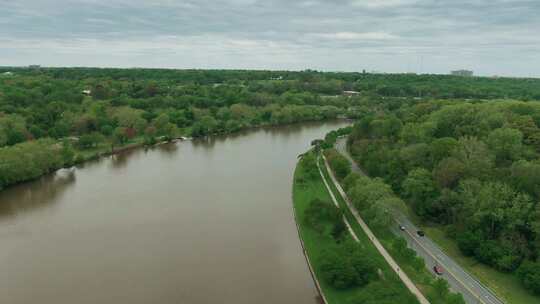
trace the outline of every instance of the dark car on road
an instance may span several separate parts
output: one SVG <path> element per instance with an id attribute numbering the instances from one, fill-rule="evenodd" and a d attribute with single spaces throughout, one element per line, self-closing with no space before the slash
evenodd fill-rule
<path id="1" fill-rule="evenodd" d="M 443 270 L 442 267 L 441 267 L 437 265 L 433 267 L 434 272 L 438 275 L 442 275 L 443 274 Z"/>
<path id="2" fill-rule="evenodd" d="M 420 230 L 417 231 L 418 236 L 422 237 L 426 235 L 425 234 L 424 231 Z"/>

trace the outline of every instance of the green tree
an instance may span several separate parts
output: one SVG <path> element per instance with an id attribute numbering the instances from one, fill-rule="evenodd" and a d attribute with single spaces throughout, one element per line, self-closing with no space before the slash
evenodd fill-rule
<path id="1" fill-rule="evenodd" d="M 441 278 L 437 278 L 434 283 L 433 285 L 434 291 L 438 298 L 445 299 L 449 294 L 449 286 L 447 281 Z"/>
<path id="2" fill-rule="evenodd" d="M 71 145 L 68 141 L 63 141 L 62 143 L 61 156 L 64 166 L 71 166 L 74 164 L 75 154 L 75 153 L 72 146 Z"/>
<path id="3" fill-rule="evenodd" d="M 368 208 L 377 201 L 387 197 L 392 197 L 393 195 L 391 188 L 380 179 L 375 179 L 371 180 L 367 179 L 365 183 L 357 183 L 348 193 L 352 201 L 356 208 L 363 210 Z"/>
<path id="4" fill-rule="evenodd" d="M 420 144 L 415 144 L 405 147 L 400 150 L 400 157 L 403 161 L 405 168 L 410 169 L 418 167 L 431 168 L 432 165 L 431 162 L 430 148 L 428 144 L 422 143 L 418 143 Z"/>
<path id="5" fill-rule="evenodd" d="M 355 172 L 352 172 L 346 176 L 341 183 L 341 184 L 346 192 L 349 192 L 351 188 L 355 186 L 358 182 L 362 182 L 362 180 L 366 180 L 368 178 Z"/>
<path id="6" fill-rule="evenodd" d="M 377 278 L 377 264 L 375 259 L 362 249 L 356 244 L 351 244 L 348 249 L 347 246 L 345 250 L 350 253 L 350 261 L 358 276 L 356 283 L 357 286 L 364 286 L 373 281 Z"/>
<path id="7" fill-rule="evenodd" d="M 330 166 L 335 173 L 337 178 L 342 181 L 351 171 L 351 166 L 350 162 L 335 149 L 330 149 L 325 151 L 325 155 L 328 161 Z"/>
<path id="8" fill-rule="evenodd" d="M 439 138 L 432 141 L 430 145 L 431 153 L 430 153 L 433 158 L 433 163 L 437 163 L 446 158 L 450 156 L 452 151 L 458 146 L 458 142 L 456 139 L 449 137 L 445 137 L 443 138 Z"/>
<path id="9" fill-rule="evenodd" d="M 123 144 L 127 142 L 129 138 L 127 134 L 128 133 L 127 128 L 121 127 L 119 127 L 115 129 L 113 135 L 113 142 L 116 144 Z"/>
<path id="10" fill-rule="evenodd" d="M 523 134 L 519 130 L 508 128 L 500 128 L 491 132 L 488 137 L 488 143 L 491 150 L 495 152 L 496 159 L 498 163 L 505 163 L 519 158 L 523 148 L 522 149 Z"/>
<path id="11" fill-rule="evenodd" d="M 416 212 L 421 216 L 426 216 L 430 210 L 433 198 L 437 196 L 437 189 L 433 180 L 430 172 L 422 168 L 421 168 L 410 171 L 402 185 L 404 192 L 411 201 Z"/>
<path id="12" fill-rule="evenodd" d="M 79 148 L 84 149 L 94 148 L 95 147 L 100 143 L 104 141 L 104 137 L 100 133 L 94 132 L 93 133 L 87 134 L 82 135 L 79 139 L 78 144 Z"/>
<path id="13" fill-rule="evenodd" d="M 310 202 L 308 207 L 306 208 L 304 216 L 306 221 L 309 226 L 320 232 L 323 232 L 324 225 L 329 223 L 333 223 L 341 219 L 340 213 L 336 207 L 332 203 L 319 200 L 320 199 L 315 199 Z"/>
<path id="14" fill-rule="evenodd" d="M 339 249 L 331 250 L 325 250 L 321 255 L 319 264 L 322 278 L 331 286 L 337 289 L 347 289 L 356 285 L 359 280 L 359 276 L 354 265 L 352 263 Z"/>
<path id="15" fill-rule="evenodd" d="M 540 198 L 540 163 L 534 163 L 523 160 L 520 161 L 513 163 L 511 169 L 511 180 L 514 186 L 518 189 L 527 193 L 537 198 Z"/>
<path id="16" fill-rule="evenodd" d="M 197 137 L 206 136 L 210 134 L 214 131 L 217 126 L 217 122 L 213 117 L 206 115 L 201 117 L 200 121 L 195 122 L 192 128 L 192 136 Z"/>
<path id="17" fill-rule="evenodd" d="M 452 188 L 456 186 L 460 178 L 465 174 L 466 170 L 465 165 L 455 158 L 449 157 L 442 160 L 435 168 L 433 172 L 433 176 L 436 181 L 441 188 Z"/>
<path id="18" fill-rule="evenodd" d="M 118 122 L 118 126 L 121 127 L 133 130 L 137 133 L 142 133 L 146 127 L 147 123 L 145 119 L 142 118 L 143 111 L 135 109 L 128 107 L 120 107 L 116 108 L 112 116 Z"/>
<path id="19" fill-rule="evenodd" d="M 520 267 L 517 272 L 517 274 L 523 284 L 527 289 L 536 294 L 540 295 L 540 262 L 524 261 Z"/>
<path id="20" fill-rule="evenodd" d="M 300 164 L 306 176 L 310 179 L 314 179 L 319 177 L 320 175 L 319 170 L 317 166 L 317 158 L 314 153 L 306 153 L 301 156 Z"/>
<path id="21" fill-rule="evenodd" d="M 449 304 L 466 304 L 466 303 L 462 295 L 458 293 L 451 293 L 447 296 L 446 303 Z"/>
<path id="22" fill-rule="evenodd" d="M 0 114 L 0 147 L 7 145 L 14 145 L 26 141 L 30 136 L 30 134 L 26 127 L 26 123 L 23 117 L 16 115 L 9 115 L 1 116 Z"/>
<path id="23" fill-rule="evenodd" d="M 452 155 L 454 158 L 463 163 L 466 169 L 464 174 L 468 177 L 473 177 L 481 179 L 487 178 L 490 174 L 493 167 L 493 157 L 486 145 L 481 141 L 473 137 L 461 137 L 458 142 L 458 146 L 453 150 Z"/>

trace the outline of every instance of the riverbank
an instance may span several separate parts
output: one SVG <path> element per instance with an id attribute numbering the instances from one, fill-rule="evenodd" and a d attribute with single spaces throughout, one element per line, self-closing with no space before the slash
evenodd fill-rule
<path id="1" fill-rule="evenodd" d="M 73 143 L 67 143 L 66 147 L 61 140 L 43 139 L 26 142 L 12 146 L 0 148 L 0 191 L 19 184 L 35 180 L 45 175 L 53 173 L 60 169 L 67 168 L 104 157 L 118 154 L 146 146 L 150 147 L 173 141 L 182 140 L 186 134 L 191 134 L 191 128 L 184 128 L 171 139 L 154 139 L 150 145 L 147 139 L 141 136 L 133 138 L 122 144 L 112 146 L 111 142 L 105 141 L 97 144 L 93 147 L 84 149 L 79 148 Z M 283 124 L 274 124 L 262 123 L 256 126 L 245 126 L 235 131 L 214 133 L 204 136 L 196 137 L 195 139 L 211 138 L 217 136 L 231 135 L 263 128 L 270 128 L 291 125 L 322 122 L 342 121 L 345 119 L 314 119 Z"/>
<path id="2" fill-rule="evenodd" d="M 115 156 L 89 162 L 73 170 L 63 170 L 35 181 L 10 188 L 0 194 L 0 227 L 4 252 L 0 261 L 5 272 L 0 277 L 0 303 L 31 303 L 36 294 L 29 295 L 25 290 L 34 286 L 41 286 L 36 292 L 41 302 L 49 304 L 92 303 L 127 303 L 140 304 L 156 302 L 175 303 L 255 303 L 262 304 L 281 303 L 314 304 L 316 293 L 302 253 L 292 212 L 291 187 L 298 154 L 305 152 L 313 138 L 321 138 L 329 131 L 347 126 L 347 122 L 323 122 L 261 129 L 232 135 L 162 145 L 148 149 L 140 148 Z"/>
<path id="3" fill-rule="evenodd" d="M 316 200 L 320 200 L 330 208 L 336 208 L 331 201 L 330 194 L 327 190 L 321 177 L 318 172 L 315 161 L 310 164 L 300 160 L 295 170 L 293 186 L 293 203 L 299 234 L 306 258 L 313 272 L 313 276 L 316 283 L 328 304 L 349 303 L 395 303 L 399 302 L 403 304 L 410 303 L 418 303 L 414 296 L 410 294 L 393 271 L 379 254 L 363 231 L 354 231 L 359 239 L 358 245 L 364 256 L 368 257 L 376 267 L 376 273 L 367 284 L 358 286 L 351 286 L 347 288 L 337 288 L 328 281 L 328 276 L 324 274 L 328 266 L 325 262 L 329 252 L 333 252 L 344 244 L 353 243 L 353 239 L 349 233 L 344 234 L 342 239 L 336 240 L 332 235 L 332 225 L 326 221 L 317 230 L 308 224 L 310 214 L 309 207 Z M 311 174 L 313 169 L 317 174 Z M 337 267 L 336 272 L 342 271 Z"/>

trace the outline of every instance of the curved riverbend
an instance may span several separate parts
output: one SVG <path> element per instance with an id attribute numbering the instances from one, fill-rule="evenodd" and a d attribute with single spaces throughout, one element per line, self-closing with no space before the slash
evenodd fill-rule
<path id="1" fill-rule="evenodd" d="M 293 218 L 290 188 L 297 155 L 306 151 L 312 139 L 321 137 L 331 130 L 346 126 L 347 122 L 305 124 L 256 130 L 206 141 L 184 142 L 164 145 L 148 150 L 140 149 L 86 164 L 76 169 L 62 170 L 33 182 L 15 186 L 0 193 L 0 303 L 8 304 L 31 303 L 53 304 L 90 303 L 184 303 L 188 304 L 211 303 L 286 303 L 315 304 L 316 292 L 303 256 Z"/>

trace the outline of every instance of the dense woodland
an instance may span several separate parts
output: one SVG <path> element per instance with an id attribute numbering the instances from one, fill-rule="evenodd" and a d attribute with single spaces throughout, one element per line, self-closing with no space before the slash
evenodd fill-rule
<path id="1" fill-rule="evenodd" d="M 369 111 L 373 104 L 384 103 L 390 112 L 414 100 L 430 98 L 461 98 L 470 100 L 500 98 L 512 98 L 524 100 L 540 100 L 540 79 L 469 78 L 435 75 L 403 75 L 356 73 L 325 73 L 313 71 L 294 72 L 280 71 L 190 70 L 72 68 L 7 68 L 0 68 L 0 172 L 0 187 L 33 178 L 56 168 L 60 162 L 68 165 L 82 160 L 80 151 L 109 149 L 135 142 L 151 143 L 184 135 L 197 137 L 221 133 L 228 133 L 255 126 L 292 123 L 302 121 L 328 119 L 343 115 L 354 117 Z M 17 165 L 23 157 L 30 160 L 39 159 L 36 150 L 56 152 L 59 148 L 65 158 L 51 165 L 36 161 L 24 162 L 30 164 L 31 175 Z M 342 96 L 347 89 L 359 92 L 353 96 Z M 43 145 L 51 145 L 50 138 L 57 142 L 52 148 L 38 149 Z M 20 172 L 15 174 L 3 172 Z"/>
<path id="2" fill-rule="evenodd" d="M 135 143 L 153 144 L 159 141 L 184 136 L 201 137 L 214 134 L 229 133 L 256 126 L 285 124 L 314 120 L 332 119 L 340 115 L 355 115 L 350 110 L 354 102 L 348 98 L 341 96 L 340 86 L 331 89 L 319 87 L 320 82 L 274 80 L 281 77 L 269 72 L 231 71 L 120 70 L 97 69 L 9 69 L 11 73 L 0 71 L 0 188 L 37 177 L 45 173 L 83 160 L 85 156 Z M 55 159 L 55 161 L 43 162 L 43 158 Z M 329 97 L 322 92 L 335 95 Z M 297 87 L 300 82 L 305 85 Z"/>
<path id="3" fill-rule="evenodd" d="M 349 146 L 354 156 L 369 175 L 382 178 L 379 182 L 391 185 L 386 191 L 393 191 L 401 196 L 421 219 L 432 224 L 444 226 L 448 234 L 457 241 L 459 248 L 465 255 L 474 257 L 478 261 L 504 272 L 516 273 L 527 289 L 540 295 L 540 103 L 508 100 L 476 101 L 441 100 L 403 100 L 399 102 L 387 100 L 372 100 L 353 129 L 349 139 Z"/>

